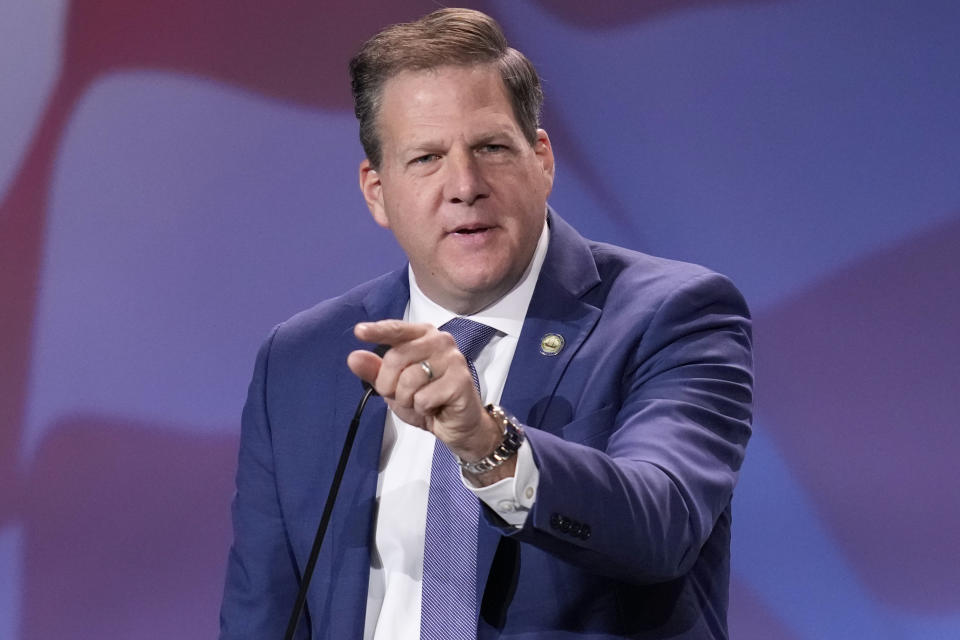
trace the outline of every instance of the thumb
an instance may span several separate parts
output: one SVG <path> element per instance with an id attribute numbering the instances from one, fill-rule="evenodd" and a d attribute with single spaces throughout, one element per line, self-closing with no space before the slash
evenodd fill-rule
<path id="1" fill-rule="evenodd" d="M 350 353 L 347 359 L 348 368 L 357 376 L 361 379 L 373 385 L 379 372 L 382 363 L 382 359 L 371 351 L 363 350 L 357 350 Z"/>

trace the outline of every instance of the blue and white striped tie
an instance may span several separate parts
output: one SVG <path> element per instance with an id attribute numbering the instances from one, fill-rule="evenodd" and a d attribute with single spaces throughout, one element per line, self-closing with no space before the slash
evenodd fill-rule
<path id="1" fill-rule="evenodd" d="M 478 611 L 476 588 L 477 530 L 479 514 L 479 501 L 462 485 L 459 468 L 452 454 L 446 446 L 437 440 L 433 457 L 426 523 L 421 608 L 421 640 L 475 640 Z M 495 333 L 494 328 L 458 316 L 439 328 L 452 335 L 466 360 L 478 393 L 480 388 L 474 361 Z"/>

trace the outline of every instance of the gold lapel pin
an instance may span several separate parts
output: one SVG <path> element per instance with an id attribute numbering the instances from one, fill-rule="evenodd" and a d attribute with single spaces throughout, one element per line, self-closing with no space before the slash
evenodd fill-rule
<path id="1" fill-rule="evenodd" d="M 552 356 L 557 355 L 563 348 L 565 343 L 564 339 L 561 335 L 554 333 L 548 333 L 542 337 L 540 345 L 540 350 L 543 355 Z"/>

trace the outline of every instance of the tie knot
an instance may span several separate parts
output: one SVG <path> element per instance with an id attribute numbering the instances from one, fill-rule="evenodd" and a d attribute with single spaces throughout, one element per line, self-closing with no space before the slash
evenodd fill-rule
<path id="1" fill-rule="evenodd" d="M 495 328 L 461 317 L 455 317 L 443 325 L 439 329 L 451 334 L 455 340 L 460 351 L 468 361 L 474 361 L 479 354 L 496 332 Z"/>

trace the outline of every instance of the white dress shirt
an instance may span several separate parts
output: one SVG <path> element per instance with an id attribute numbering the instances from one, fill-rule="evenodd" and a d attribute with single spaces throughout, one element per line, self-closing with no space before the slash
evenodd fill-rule
<path id="1" fill-rule="evenodd" d="M 388 410 L 384 427 L 375 508 L 375 536 L 372 550 L 365 624 L 364 640 L 419 639 L 425 528 L 430 477 L 435 439 L 430 433 L 405 423 Z M 525 317 L 547 250 L 549 233 L 545 223 L 533 259 L 517 285 L 497 302 L 468 318 L 495 328 L 497 332 L 474 362 L 484 403 L 499 403 Z M 521 527 L 535 500 L 539 474 L 528 443 L 524 442 L 519 450 L 515 475 L 483 488 L 475 487 L 464 477 L 464 484 L 510 525 Z M 457 315 L 433 302 L 420 289 L 411 268 L 409 272 L 410 299 L 404 315 L 405 320 L 439 327 Z"/>

